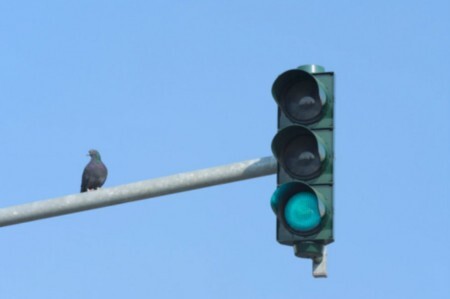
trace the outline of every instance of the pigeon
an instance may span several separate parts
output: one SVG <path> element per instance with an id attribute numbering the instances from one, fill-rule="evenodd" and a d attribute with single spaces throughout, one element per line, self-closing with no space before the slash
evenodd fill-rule
<path id="1" fill-rule="evenodd" d="M 83 172 L 82 179 L 81 188 L 81 192 L 85 192 L 87 191 L 94 190 L 101 187 L 105 183 L 107 176 L 107 169 L 101 160 L 101 157 L 98 151 L 91 149 L 88 154 L 91 158 L 90 162 L 87 164 Z"/>

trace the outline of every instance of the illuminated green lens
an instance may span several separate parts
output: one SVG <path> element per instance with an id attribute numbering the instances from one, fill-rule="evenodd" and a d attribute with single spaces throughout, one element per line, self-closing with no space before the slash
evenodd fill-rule
<path id="1" fill-rule="evenodd" d="M 285 207 L 285 218 L 288 225 L 295 230 L 300 231 L 309 231 L 315 228 L 320 224 L 321 218 L 317 197 L 312 193 L 308 192 L 300 192 L 291 197 L 287 203 Z"/>

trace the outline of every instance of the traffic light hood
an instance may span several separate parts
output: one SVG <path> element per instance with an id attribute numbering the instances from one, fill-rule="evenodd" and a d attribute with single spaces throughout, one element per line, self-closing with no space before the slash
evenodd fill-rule
<path id="1" fill-rule="evenodd" d="M 279 76 L 274 82 L 272 88 L 272 94 L 275 100 L 284 113 L 292 122 L 300 124 L 308 124 L 313 123 L 319 120 L 323 113 L 324 107 L 327 101 L 327 94 L 325 88 L 317 81 L 313 75 L 303 70 L 298 69 L 294 69 L 285 72 Z"/>
<path id="2" fill-rule="evenodd" d="M 319 137 L 306 127 L 298 125 L 293 125 L 282 129 L 277 133 L 272 142 L 272 152 L 285 171 L 295 178 L 302 180 L 309 180 L 319 175 L 323 169 L 323 165 L 327 156 L 323 143 Z"/>

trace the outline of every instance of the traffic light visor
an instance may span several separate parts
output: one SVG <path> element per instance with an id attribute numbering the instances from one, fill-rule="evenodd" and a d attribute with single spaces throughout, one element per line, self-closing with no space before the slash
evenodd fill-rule
<path id="1" fill-rule="evenodd" d="M 312 75 L 302 70 L 294 69 L 281 74 L 275 81 L 272 87 L 272 93 L 274 98 L 287 117 L 294 123 L 305 124 L 310 124 L 316 122 L 321 118 L 326 101 L 326 93 L 324 89 Z"/>
<path id="2" fill-rule="evenodd" d="M 308 129 L 302 126 L 289 126 L 279 131 L 274 138 L 272 142 L 272 151 L 282 167 L 288 174 L 298 179 L 304 180 L 308 180 L 318 176 L 321 173 L 326 156 L 325 148 L 316 135 Z"/>

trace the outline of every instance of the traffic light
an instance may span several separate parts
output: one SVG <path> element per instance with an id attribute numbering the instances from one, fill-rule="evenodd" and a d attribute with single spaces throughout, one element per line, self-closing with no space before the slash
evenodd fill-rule
<path id="1" fill-rule="evenodd" d="M 277 179 L 277 188 L 271 199 L 271 206 L 277 216 L 277 241 L 282 244 L 293 246 L 297 257 L 310 258 L 316 262 L 321 260 L 325 245 L 334 241 L 333 232 L 333 116 L 334 94 L 334 72 L 325 72 L 323 67 L 316 65 L 306 65 L 298 68 L 284 72 L 274 82 L 272 88 L 272 94 L 278 105 L 278 131 L 272 142 L 272 151 L 278 162 Z"/>

